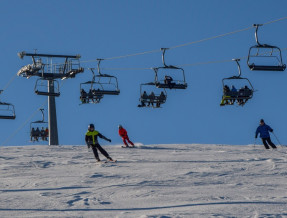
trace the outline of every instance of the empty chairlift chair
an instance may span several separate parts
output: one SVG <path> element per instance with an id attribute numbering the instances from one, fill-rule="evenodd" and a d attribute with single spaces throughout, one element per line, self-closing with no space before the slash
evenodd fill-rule
<path id="1" fill-rule="evenodd" d="M 34 90 L 37 95 L 52 96 L 59 97 L 60 95 L 59 86 L 59 82 L 57 80 L 53 80 L 49 79 L 49 80 L 41 78 L 39 79 L 37 79 Z M 53 87 L 51 90 L 50 87 L 48 87 L 52 85 Z M 54 91 L 51 91 L 52 90 Z"/>
<path id="2" fill-rule="evenodd" d="M 284 63 L 283 65 L 281 49 L 279 47 L 266 44 L 260 44 L 258 38 L 258 30 L 259 26 L 262 26 L 262 24 L 254 24 L 253 26 L 256 28 L 255 33 L 255 39 L 257 43 L 258 44 L 251 47 L 250 47 L 248 56 L 247 61 L 248 67 L 249 65 L 250 70 L 255 71 L 283 71 L 286 69 L 286 65 Z"/>
<path id="3" fill-rule="evenodd" d="M 14 105 L 10 104 L 11 103 L 0 102 L 0 119 L 15 119 L 16 117 Z"/>
<path id="4" fill-rule="evenodd" d="M 9 103 L 3 102 L 0 101 L 0 119 L 14 119 L 16 118 L 15 109 L 14 105 Z M 0 90 L 0 95 L 3 91 L 4 90 Z"/>
<path id="5" fill-rule="evenodd" d="M 230 105 L 234 105 L 234 103 L 236 103 L 241 106 L 244 106 L 247 101 L 253 97 L 254 88 L 253 87 L 250 81 L 246 78 L 242 78 L 241 75 L 241 71 L 239 63 L 240 59 L 235 59 L 233 60 L 237 62 L 239 72 L 239 76 L 234 76 L 222 79 L 223 90 L 223 94 L 220 106 Z M 240 88 L 237 86 L 240 85 Z"/>
<path id="6" fill-rule="evenodd" d="M 176 89 L 185 89 L 187 88 L 187 84 L 185 80 L 185 73 L 183 68 L 178 67 L 170 65 L 166 65 L 165 60 L 165 51 L 168 49 L 166 48 L 162 48 L 161 50 L 163 51 L 162 55 L 163 67 L 161 67 L 153 68 L 153 69 L 155 73 L 155 84 L 157 88 Z M 173 75 L 176 75 L 177 78 L 182 78 L 180 79 L 174 79 L 171 75 L 170 73 L 173 72 Z"/>
<path id="7" fill-rule="evenodd" d="M 145 83 L 140 85 L 140 100 L 139 98 L 140 104 L 139 103 L 138 107 L 144 107 L 161 108 L 161 105 L 165 103 L 167 98 L 167 94 L 165 89 L 162 89 L 160 92 L 159 90 L 155 88 L 155 83 L 151 82 L 152 83 Z M 156 90 L 153 90 L 154 89 Z"/>

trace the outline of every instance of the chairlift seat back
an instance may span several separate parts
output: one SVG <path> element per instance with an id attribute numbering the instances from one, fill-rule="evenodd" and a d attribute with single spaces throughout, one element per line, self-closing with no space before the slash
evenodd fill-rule
<path id="1" fill-rule="evenodd" d="M 50 96 L 59 97 L 60 95 L 60 93 L 52 93 L 46 92 L 35 90 L 35 92 L 37 95 Z"/>
<path id="2" fill-rule="evenodd" d="M 10 115 L 12 116 L 6 115 L 0 115 L 0 119 L 14 119 L 17 117 L 14 115 Z"/>
<path id="3" fill-rule="evenodd" d="M 250 70 L 255 71 L 284 71 L 286 69 L 286 65 L 285 64 L 281 66 L 271 66 L 259 65 L 255 65 L 254 63 L 250 65 L 249 66 Z"/>
<path id="4" fill-rule="evenodd" d="M 156 87 L 158 88 L 171 89 L 185 89 L 187 88 L 187 84 L 186 83 L 182 84 L 171 83 L 171 84 L 160 83 L 156 83 Z"/>
<path id="5" fill-rule="evenodd" d="M 120 94 L 120 90 L 96 90 L 92 92 L 96 95 L 119 95 Z"/>

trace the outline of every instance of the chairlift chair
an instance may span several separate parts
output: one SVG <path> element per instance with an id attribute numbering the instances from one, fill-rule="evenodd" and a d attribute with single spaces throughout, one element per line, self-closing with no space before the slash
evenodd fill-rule
<path id="1" fill-rule="evenodd" d="M 16 118 L 15 109 L 14 105 L 9 103 L 1 102 L 0 103 L 0 119 L 14 119 Z"/>
<path id="2" fill-rule="evenodd" d="M 263 44 L 259 43 L 258 36 L 258 30 L 259 26 L 262 26 L 262 24 L 254 24 L 253 26 L 256 28 L 255 33 L 255 39 L 257 43 L 258 44 L 251 47 L 250 47 L 248 56 L 247 61 L 248 67 L 253 71 L 283 71 L 286 69 L 286 65 L 284 63 L 283 65 L 281 49 L 279 47 L 266 44 Z M 268 62 L 266 61 L 272 61 L 270 62 L 266 63 Z M 258 62 L 261 61 L 261 63 Z"/>
<path id="3" fill-rule="evenodd" d="M 167 93 L 165 89 L 162 89 L 161 92 L 156 92 L 152 91 L 151 93 L 146 93 L 147 90 L 146 87 L 154 87 L 155 85 L 154 81 L 149 83 L 145 83 L 140 85 L 140 100 L 139 98 L 140 104 L 139 103 L 138 107 L 145 107 L 160 108 L 162 104 L 164 104 L 166 101 L 167 97 Z"/>
<path id="4" fill-rule="evenodd" d="M 254 88 L 249 80 L 249 79 L 241 77 L 241 71 L 239 63 L 240 59 L 232 59 L 237 62 L 239 72 L 239 76 L 234 76 L 222 79 L 223 90 L 223 94 L 222 99 L 220 106 L 231 105 L 233 105 L 237 101 L 238 105 L 243 106 L 247 101 L 253 97 Z M 241 82 L 245 84 L 245 87 L 238 90 L 234 90 L 230 89 L 230 88 L 226 82 L 231 81 L 233 85 L 236 80 Z"/>
<path id="5" fill-rule="evenodd" d="M 100 103 L 101 99 L 103 98 L 103 94 L 97 94 L 95 93 L 96 87 L 97 86 L 94 81 L 87 81 L 89 82 L 81 83 L 80 86 L 80 99 L 83 105 L 84 104 L 89 103 L 93 103 L 95 104 Z"/>
<path id="6" fill-rule="evenodd" d="M 60 96 L 59 87 L 59 82 L 56 80 L 49 80 L 51 81 L 41 78 L 40 78 L 36 80 L 36 82 L 34 90 L 37 95 L 51 96 L 55 96 L 56 97 Z M 49 89 L 49 84 L 52 83 L 53 83 L 54 87 L 54 92 L 51 92 Z"/>
<path id="7" fill-rule="evenodd" d="M 0 101 L 0 119 L 14 119 L 16 118 L 15 109 L 14 105 L 9 103 L 3 102 Z M 0 90 L 0 94 L 2 94 L 3 90 Z"/>
<path id="8" fill-rule="evenodd" d="M 45 131 L 48 128 L 48 121 L 47 123 L 44 119 L 44 109 L 40 109 L 40 110 L 42 114 L 42 120 L 35 121 L 30 123 L 30 138 L 32 142 L 39 141 L 48 141 L 48 134 L 45 132 L 43 136 L 43 133 L 40 131 L 44 128 Z M 36 131 L 40 130 L 39 131 L 39 132 Z"/>
<path id="9" fill-rule="evenodd" d="M 162 48 L 161 50 L 163 51 L 162 55 L 163 67 L 161 67 L 153 68 L 153 69 L 155 73 L 155 84 L 157 88 L 172 89 L 185 89 L 187 88 L 187 84 L 185 80 L 185 73 L 183 68 L 178 67 L 171 65 L 166 65 L 165 60 L 165 51 L 168 49 L 166 48 Z M 173 78 L 168 75 L 167 71 L 168 72 L 169 70 L 176 71 L 180 71 L 180 72 L 182 75 L 182 79 L 180 80 L 173 80 Z M 162 71 L 161 73 L 165 72 L 167 73 L 167 76 L 166 74 L 165 78 L 159 78 L 159 75 L 158 75 L 160 71 Z"/>
<path id="10" fill-rule="evenodd" d="M 95 75 L 94 68 L 90 68 L 91 72 L 92 72 L 93 76 L 92 80 L 87 82 L 83 83 L 80 84 L 80 90 L 81 94 L 80 98 L 83 104 L 84 103 L 99 103 L 101 99 L 102 99 L 104 95 L 118 95 L 120 94 L 120 90 L 119 90 L 117 77 L 110 75 L 106 74 L 102 74 L 100 70 L 100 63 L 102 59 L 97 59 L 98 61 L 98 75 Z"/>
<path id="11" fill-rule="evenodd" d="M 119 95 L 120 93 L 120 91 L 118 87 L 118 82 L 116 77 L 114 76 L 109 75 L 105 74 L 100 74 L 102 75 L 96 75 L 96 79 L 97 79 L 94 83 L 96 86 L 97 84 L 99 88 L 97 89 L 95 89 L 95 93 L 99 95 Z"/>

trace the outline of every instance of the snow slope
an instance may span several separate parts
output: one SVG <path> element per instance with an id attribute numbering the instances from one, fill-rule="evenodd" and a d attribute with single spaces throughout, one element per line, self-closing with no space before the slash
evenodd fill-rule
<path id="1" fill-rule="evenodd" d="M 193 144 L 189 145 L 174 145 L 154 145 L 140 146 L 134 149 L 124 149 L 119 146 L 103 146 L 113 158 L 117 159 L 118 163 L 96 164 L 92 152 L 88 152 L 87 146 L 63 146 L 59 147 L 47 146 L 0 147 L 0 217 L 164 217 L 287 217 L 287 195 L 286 148 L 280 148 L 276 151 L 265 150 L 262 145 L 252 146 L 206 145 Z"/>

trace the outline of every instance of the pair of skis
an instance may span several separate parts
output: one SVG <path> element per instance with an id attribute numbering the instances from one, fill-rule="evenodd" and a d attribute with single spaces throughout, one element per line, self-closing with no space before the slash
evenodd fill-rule
<path id="1" fill-rule="evenodd" d="M 103 160 L 105 161 L 100 160 L 102 161 L 97 161 L 96 164 L 99 165 L 103 165 L 109 163 L 115 163 L 118 161 L 116 160 Z"/>

